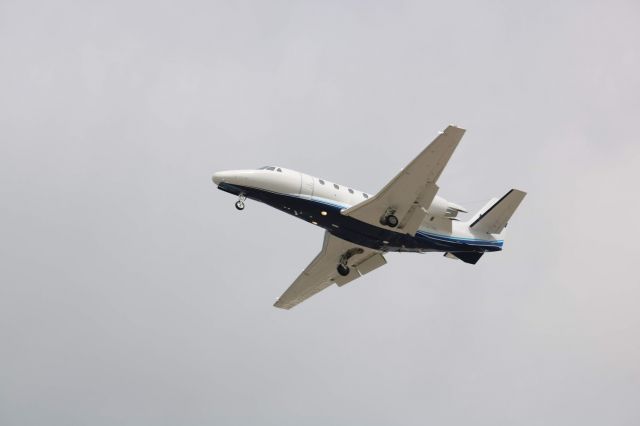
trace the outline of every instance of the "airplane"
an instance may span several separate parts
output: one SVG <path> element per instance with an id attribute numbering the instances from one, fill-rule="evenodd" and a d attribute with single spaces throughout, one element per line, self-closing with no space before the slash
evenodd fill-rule
<path id="1" fill-rule="evenodd" d="M 273 305 L 278 308 L 289 309 L 335 283 L 340 287 L 386 264 L 385 252 L 443 252 L 444 256 L 474 265 L 485 253 L 502 250 L 507 223 L 525 196 L 525 192 L 513 188 L 500 199 L 493 198 L 468 221 L 459 221 L 458 213 L 468 213 L 464 208 L 437 195 L 439 189 L 437 181 L 466 130 L 450 124 L 424 150 L 377 193 L 373 195 L 303 173 L 277 166 L 266 166 L 256 170 L 236 170 L 216 172 L 212 179 L 219 189 L 239 197 L 235 205 L 238 210 L 244 210 L 246 198 L 256 200 L 324 229 L 324 241 L 321 251 Z"/>

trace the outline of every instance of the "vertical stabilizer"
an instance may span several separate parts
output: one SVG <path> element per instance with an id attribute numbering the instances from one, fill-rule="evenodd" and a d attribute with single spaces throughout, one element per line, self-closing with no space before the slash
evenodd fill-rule
<path id="1" fill-rule="evenodd" d="M 509 220 L 527 193 L 516 189 L 512 189 L 500 199 L 491 205 L 485 210 L 481 212 L 472 222 L 470 226 L 471 230 L 475 232 L 493 234 L 500 234 L 506 226 Z"/>

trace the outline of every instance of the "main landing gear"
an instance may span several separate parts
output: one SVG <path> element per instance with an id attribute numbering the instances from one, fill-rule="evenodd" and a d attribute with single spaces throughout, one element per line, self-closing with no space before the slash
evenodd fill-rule
<path id="1" fill-rule="evenodd" d="M 342 264 L 338 264 L 337 269 L 338 273 L 342 276 L 347 276 L 350 272 L 350 268 L 347 266 Z"/>
<path id="2" fill-rule="evenodd" d="M 359 248 L 353 248 L 346 251 L 340 258 L 340 262 L 337 266 L 337 271 L 341 276 L 345 276 L 349 275 L 350 271 L 348 264 L 349 259 L 355 255 L 364 253 L 364 249 L 357 247 Z"/>
<path id="3" fill-rule="evenodd" d="M 390 208 L 389 208 L 381 218 L 380 221 L 381 224 L 384 225 L 394 228 L 398 225 L 399 222 L 397 217 L 394 215 L 395 211 L 394 209 Z"/>
<path id="4" fill-rule="evenodd" d="M 393 228 L 397 226 L 398 224 L 398 218 L 394 215 L 390 215 L 385 218 L 385 224 Z"/>
<path id="5" fill-rule="evenodd" d="M 235 203 L 235 206 L 237 210 L 243 210 L 245 207 L 244 201 L 246 200 L 246 196 L 244 194 L 240 194 L 239 196 L 239 200 Z"/>

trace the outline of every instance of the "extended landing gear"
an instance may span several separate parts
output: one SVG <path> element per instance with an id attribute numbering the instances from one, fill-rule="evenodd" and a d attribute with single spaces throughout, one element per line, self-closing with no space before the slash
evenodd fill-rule
<path id="1" fill-rule="evenodd" d="M 346 251 L 340 258 L 340 262 L 337 266 L 337 272 L 342 276 L 346 276 L 350 274 L 350 269 L 348 265 L 349 259 L 355 255 L 361 254 L 365 251 L 361 248 L 357 247 L 358 248 L 353 248 Z"/>
<path id="2" fill-rule="evenodd" d="M 397 226 L 398 224 L 398 218 L 394 215 L 390 215 L 386 217 L 385 218 L 385 224 L 393 228 Z"/>
<path id="3" fill-rule="evenodd" d="M 246 196 L 244 194 L 240 194 L 239 196 L 239 200 L 235 203 L 235 206 L 237 210 L 243 210 L 245 207 L 244 201 L 246 200 Z"/>
<path id="4" fill-rule="evenodd" d="M 338 273 L 342 276 L 346 276 L 350 273 L 350 269 L 348 266 L 340 264 L 338 264 L 337 269 Z"/>
<path id="5" fill-rule="evenodd" d="M 389 207 L 380 219 L 380 224 L 393 228 L 397 227 L 399 222 L 397 217 L 394 215 L 396 211 L 393 207 Z"/>

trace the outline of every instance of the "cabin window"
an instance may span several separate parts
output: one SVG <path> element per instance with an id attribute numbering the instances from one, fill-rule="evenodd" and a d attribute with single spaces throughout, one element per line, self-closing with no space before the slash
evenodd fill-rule
<path id="1" fill-rule="evenodd" d="M 369 196 L 365 193 L 362 193 L 363 196 L 366 200 L 368 197 Z"/>
<path id="2" fill-rule="evenodd" d="M 354 190 L 350 188 L 348 189 L 349 193 L 353 194 L 354 192 Z"/>
<path id="3" fill-rule="evenodd" d="M 336 184 L 333 185 L 335 189 L 339 190 L 340 189 L 338 185 Z"/>
<path id="4" fill-rule="evenodd" d="M 325 183 L 325 181 L 321 179 L 319 179 L 319 183 L 322 185 L 326 184 Z"/>

